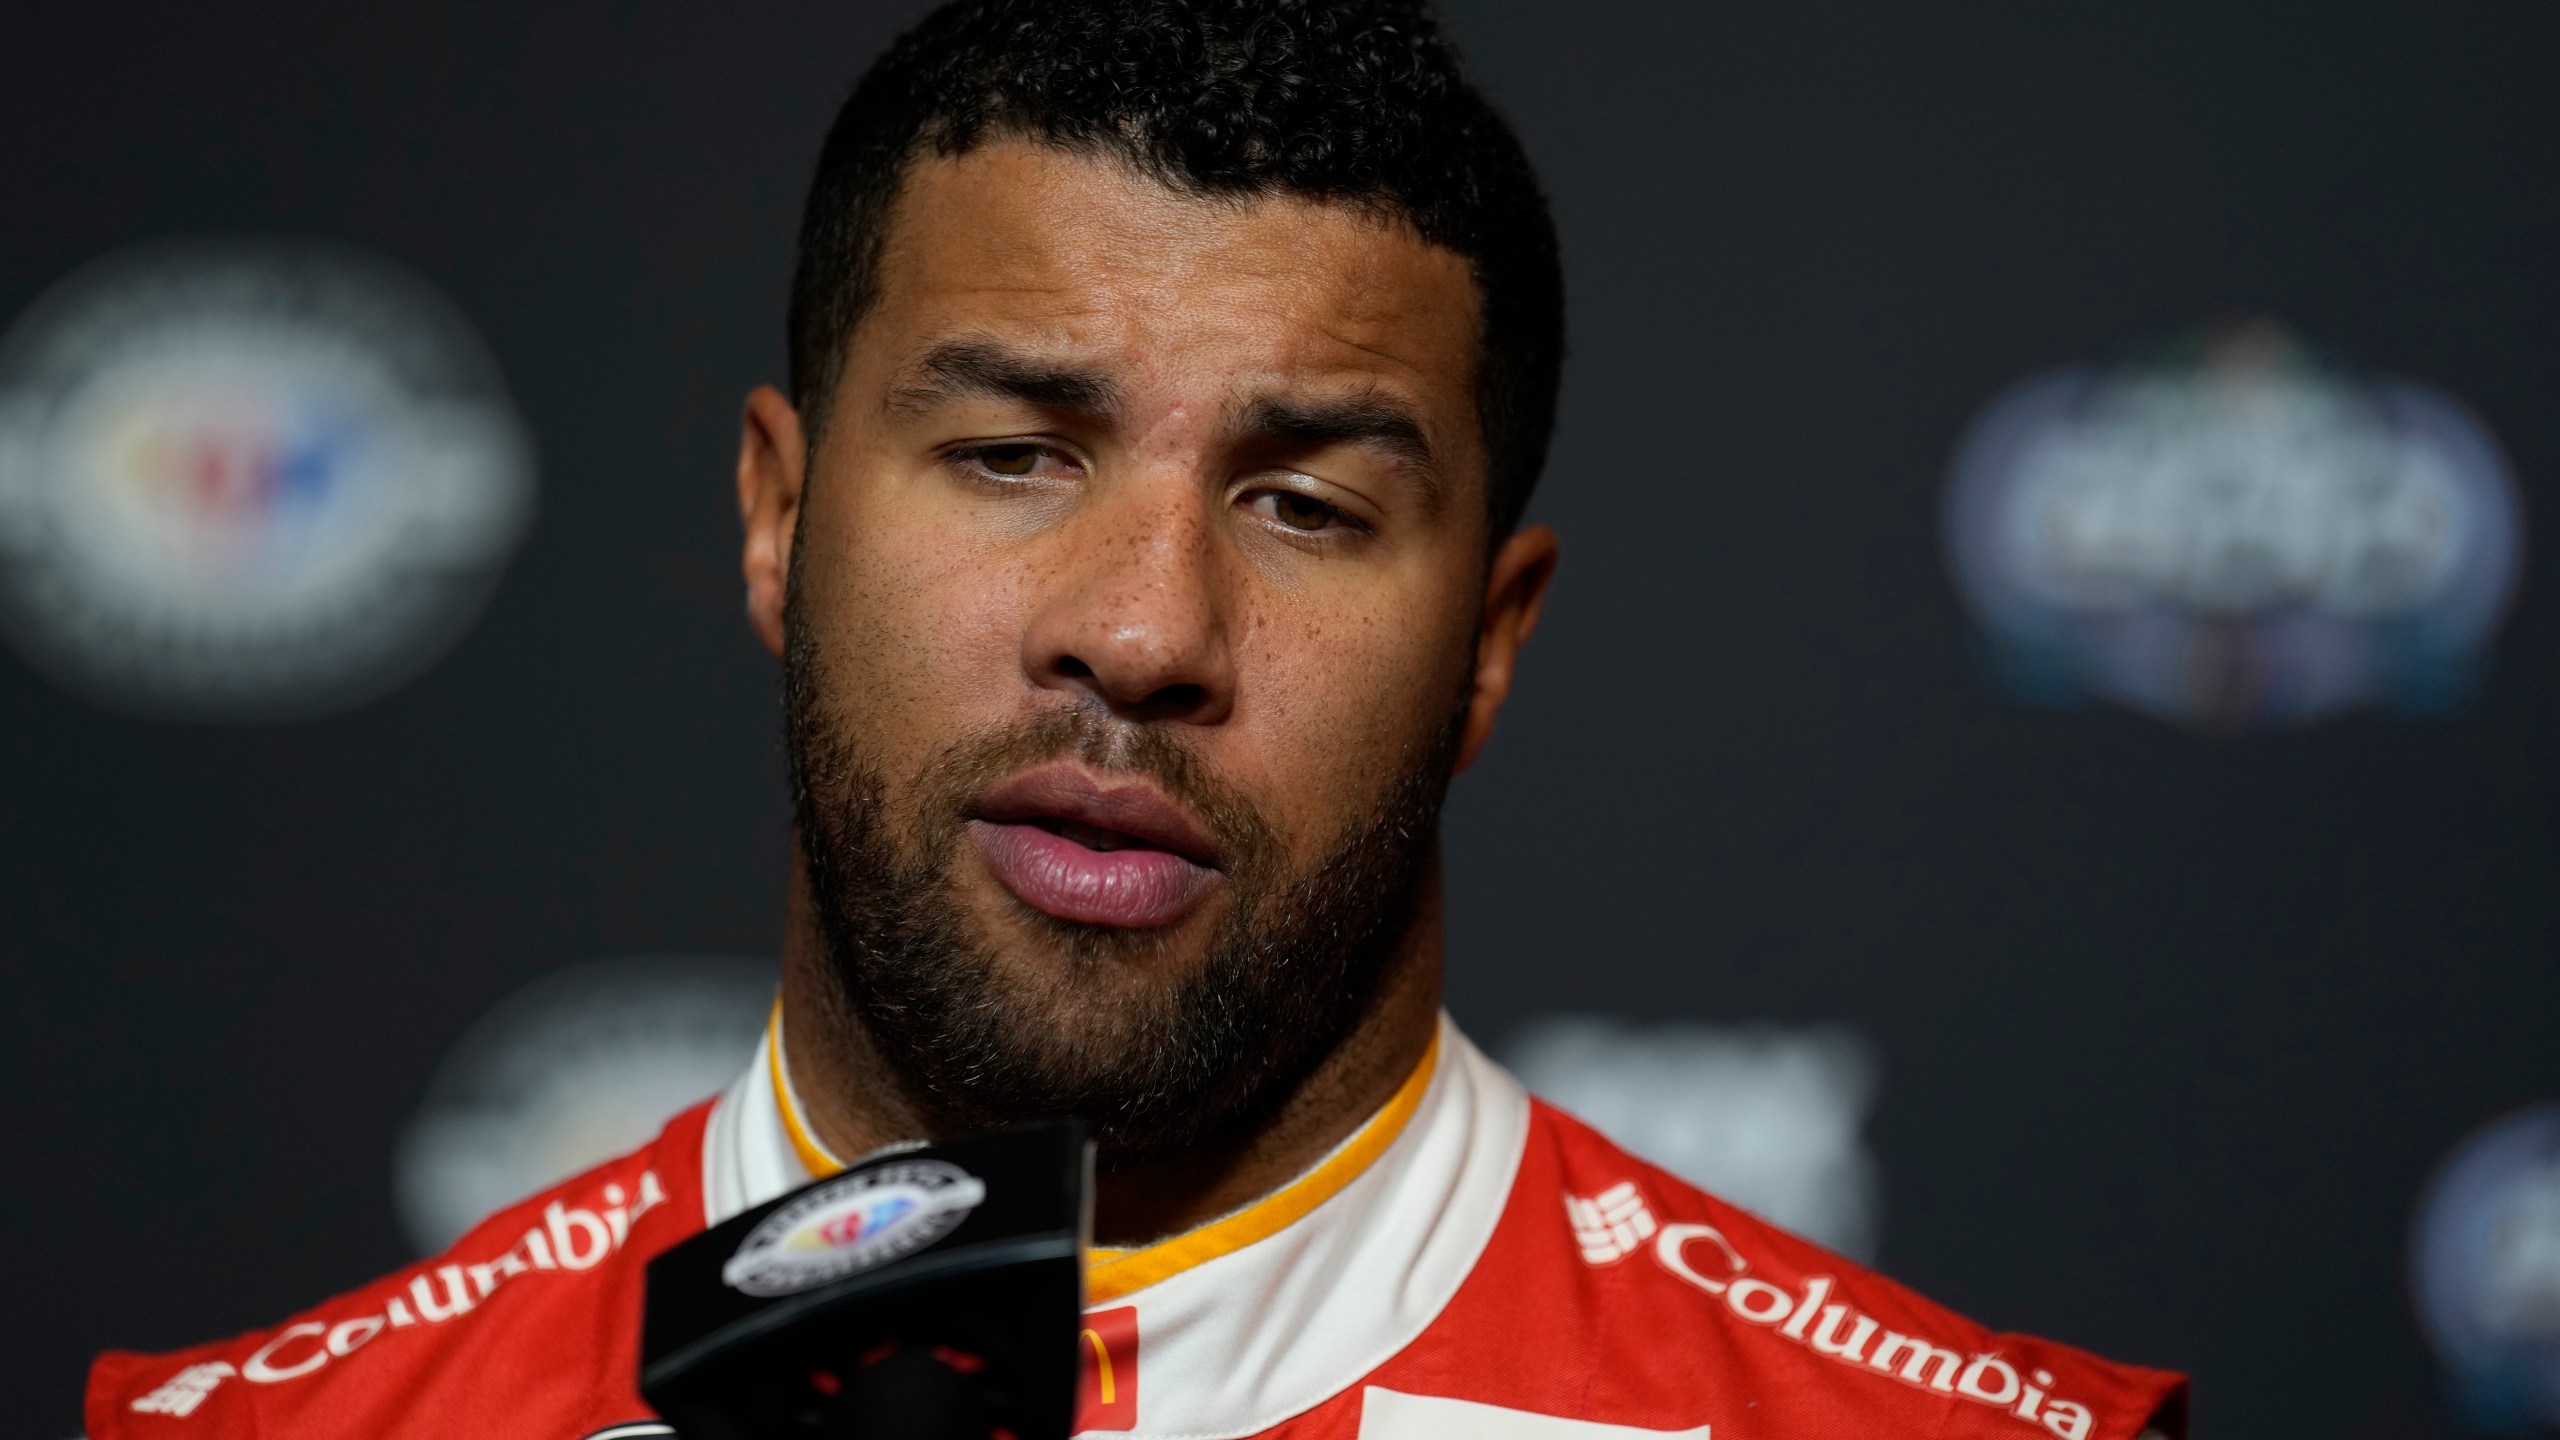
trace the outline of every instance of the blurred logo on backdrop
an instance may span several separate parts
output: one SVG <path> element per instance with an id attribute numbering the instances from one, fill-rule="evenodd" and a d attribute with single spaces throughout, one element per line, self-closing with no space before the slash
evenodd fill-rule
<path id="1" fill-rule="evenodd" d="M 272 721 L 324 716 L 378 696 L 430 665 L 474 619 L 529 518 L 533 494 L 530 443 L 489 357 L 465 320 L 421 280 L 376 255 L 316 241 L 232 240 L 158 243 L 109 254 L 54 285 L 0 337 L 0 626 L 30 662 L 70 689 L 118 709 L 164 719 Z"/>
<path id="2" fill-rule="evenodd" d="M 2359 375 L 2325 362 L 2271 323 L 2216 328 L 2135 364 L 2067 369 L 2032 379 L 1994 402 L 1974 423 L 1954 462 L 1944 521 L 1955 577 L 2011 689 L 2050 704 L 2099 698 L 2202 729 L 2237 730 L 2298 724 L 2374 703 L 2416 712 L 2449 709 L 2466 697 L 2520 574 L 2523 533 L 2518 490 L 2499 447 L 2472 413 L 2442 394 L 2408 381 Z"/>
<path id="3" fill-rule="evenodd" d="M 441 1252 L 487 1214 L 643 1144 L 675 1113 L 724 1089 L 750 1063 L 775 996 L 778 969 L 770 959 L 669 954 L 598 961 L 559 972 L 506 997 L 467 1029 L 439 1064 L 416 1111 L 394 1144 L 394 1207 L 407 1237 L 421 1255 Z"/>
<path id="4" fill-rule="evenodd" d="M 1871 1050 L 1855 1033 L 1836 1027 L 1645 1025 L 1592 1017 L 1558 1016 L 1534 1022 L 1517 1034 L 1503 1059 L 1530 1090 L 1588 1122 L 1630 1151 L 1757 1215 L 1856 1259 L 1871 1261 L 1877 1253 L 1881 1223 L 1880 1171 L 1862 1133 L 1874 1099 L 1876 1067 Z"/>
<path id="5" fill-rule="evenodd" d="M 2547 1103 L 2505 1118 L 2466 1139 L 2443 1161 L 2422 1196 L 2412 1229 L 2411 1289 L 2421 1323 L 2445 1368 L 2453 1403 L 2463 1422 L 2488 1431 L 2518 1433 L 2560 1427 L 2560 1103 Z"/>

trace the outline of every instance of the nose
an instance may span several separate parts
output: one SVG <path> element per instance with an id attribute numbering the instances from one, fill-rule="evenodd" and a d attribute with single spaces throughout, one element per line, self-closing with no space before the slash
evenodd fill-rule
<path id="1" fill-rule="evenodd" d="M 1056 585 L 1025 631 L 1023 660 L 1028 679 L 1041 688 L 1079 692 L 1127 720 L 1208 725 L 1223 721 L 1234 705 L 1237 666 L 1230 642 L 1231 574 L 1199 487 L 1187 478 L 1166 477 L 1163 483 L 1127 487 L 1057 537 L 1067 553 Z"/>

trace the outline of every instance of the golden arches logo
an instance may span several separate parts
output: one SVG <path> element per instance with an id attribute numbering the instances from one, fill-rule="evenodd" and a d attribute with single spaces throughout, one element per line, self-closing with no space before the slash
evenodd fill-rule
<path id="1" fill-rule="evenodd" d="M 1117 1403 L 1115 1379 L 1108 1346 L 1098 1332 L 1090 1327 L 1081 1330 L 1081 1339 L 1090 1346 L 1095 1356 L 1099 1402 L 1105 1406 Z"/>
<path id="2" fill-rule="evenodd" d="M 1077 1432 L 1129 1431 L 1137 1429 L 1141 1363 L 1137 1310 L 1133 1305 L 1086 1312 L 1079 1336 L 1079 1368 Z"/>

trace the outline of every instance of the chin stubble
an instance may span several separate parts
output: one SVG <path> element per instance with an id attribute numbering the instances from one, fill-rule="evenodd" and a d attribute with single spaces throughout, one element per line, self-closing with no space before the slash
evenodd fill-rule
<path id="1" fill-rule="evenodd" d="M 793 624 L 783 667 L 787 738 L 799 849 L 821 934 L 824 978 L 838 1023 L 858 1025 L 884 1076 L 940 1137 L 1031 1119 L 1076 1116 L 1091 1129 L 1106 1168 L 1126 1168 L 1249 1128 L 1273 1113 L 1366 1014 L 1413 919 L 1433 851 L 1463 710 L 1455 707 L 1432 745 L 1407 753 L 1367 809 L 1342 827 L 1315 863 L 1292 871 L 1278 837 L 1169 733 L 1081 707 L 1048 711 L 1012 728 L 966 736 L 945 747 L 913 777 L 894 820 L 883 775 L 829 719 L 821 663 Z M 1162 934 L 1068 923 L 1016 904 L 1041 953 L 1007 958 L 973 924 L 958 891 L 966 802 L 1000 776 L 1067 755 L 1099 768 L 1147 777 L 1200 818 L 1221 843 L 1224 906 L 1200 958 L 1185 963 Z"/>

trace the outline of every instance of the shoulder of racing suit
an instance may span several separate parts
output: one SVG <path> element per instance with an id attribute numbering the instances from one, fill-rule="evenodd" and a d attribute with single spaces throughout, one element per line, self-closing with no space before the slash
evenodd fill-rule
<path id="1" fill-rule="evenodd" d="M 597 1435 L 651 1415 L 635 1391 L 645 1261 L 703 1228 L 701 1143 L 708 1102 L 675 1118 L 651 1144 L 488 1217 L 446 1252 L 308 1310 L 279 1326 L 168 1354 L 108 1351 L 93 1363 L 84 1406 L 89 1440 L 218 1440 L 256 1435 Z"/>
<path id="2" fill-rule="evenodd" d="M 1633 1158 L 1577 1120 L 1537 1103 L 1501 1219 L 1458 1292 L 1421 1334 L 1356 1384 L 1264 1433 L 1293 1440 L 1451 1433 L 1495 1411 L 1734 1440 L 1913 1434 L 2005 1440 L 2133 1440 L 2150 1424 L 2172 1434 L 2182 1425 L 2186 1381 L 2028 1336 L 1994 1332 Z M 701 1229 L 704 1106 L 678 1117 L 653 1144 L 490 1217 L 447 1252 L 261 1331 L 167 1355 L 108 1352 L 94 1364 L 85 1407 L 90 1440 L 219 1440 L 258 1435 L 511 1434 L 566 1438 L 662 1434 L 634 1386 L 645 1260 Z"/>
<path id="3" fill-rule="evenodd" d="M 2183 1431 L 2187 1381 L 2175 1373 L 2115 1363 L 2033 1336 L 1995 1332 L 1855 1263 L 1758 1219 L 1631 1155 L 1572 1117 L 1539 1101 L 1503 1223 L 1439 1323 L 1362 1387 L 1390 1393 L 1404 1411 L 1431 1395 L 1642 1431 L 1707 1434 L 1723 1440 L 1922 1434 L 1990 1440 L 2153 1440 Z M 1345 1395 L 1328 1405 L 1365 1404 L 1377 1420 L 1375 1399 Z M 1308 1435 L 1356 1432 L 1311 1424 Z"/>

